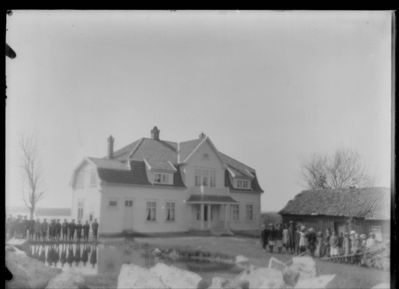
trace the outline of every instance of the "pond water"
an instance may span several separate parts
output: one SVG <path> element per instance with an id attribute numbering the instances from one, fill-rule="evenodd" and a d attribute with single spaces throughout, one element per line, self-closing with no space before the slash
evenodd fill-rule
<path id="1" fill-rule="evenodd" d="M 138 265 L 149 268 L 160 262 L 171 264 L 177 267 L 195 272 L 203 276 L 230 276 L 238 272 L 234 265 L 221 262 L 216 262 L 208 260 L 194 260 L 190 258 L 180 256 L 172 259 L 158 256 L 152 252 L 155 249 L 145 244 L 120 242 L 120 244 L 88 244 L 84 243 L 76 244 L 31 244 L 26 246 L 25 250 L 29 256 L 39 260 L 47 265 L 59 268 L 63 270 L 76 269 L 86 276 L 105 275 L 103 274 L 118 276 L 122 264 L 132 263 Z"/>

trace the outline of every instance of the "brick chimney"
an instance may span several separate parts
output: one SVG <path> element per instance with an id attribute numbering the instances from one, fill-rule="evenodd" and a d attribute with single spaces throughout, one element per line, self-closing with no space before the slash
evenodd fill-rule
<path id="1" fill-rule="evenodd" d="M 151 138 L 155 140 L 159 140 L 160 130 L 156 127 L 158 126 L 154 126 L 154 127 L 151 131 Z"/>
<path id="2" fill-rule="evenodd" d="M 199 139 L 202 139 L 206 137 L 206 136 L 202 131 L 199 135 Z"/>
<path id="3" fill-rule="evenodd" d="M 113 158 L 114 148 L 114 139 L 112 135 L 110 135 L 107 140 L 108 140 L 108 159 L 112 159 Z"/>

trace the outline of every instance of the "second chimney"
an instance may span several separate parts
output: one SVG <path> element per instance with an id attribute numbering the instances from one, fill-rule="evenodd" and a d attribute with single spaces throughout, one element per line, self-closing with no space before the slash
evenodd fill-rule
<path id="1" fill-rule="evenodd" d="M 156 127 L 158 126 L 154 126 L 154 127 L 151 131 L 151 138 L 155 140 L 159 140 L 159 138 L 160 130 Z"/>
<path id="2" fill-rule="evenodd" d="M 113 158 L 114 148 L 113 149 L 114 143 L 114 139 L 112 135 L 111 134 L 108 138 L 108 159 L 112 159 Z"/>

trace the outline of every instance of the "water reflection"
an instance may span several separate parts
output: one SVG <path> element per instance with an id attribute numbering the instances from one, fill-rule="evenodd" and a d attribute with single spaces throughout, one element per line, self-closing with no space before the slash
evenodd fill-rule
<path id="1" fill-rule="evenodd" d="M 133 243 L 116 245 L 92 244 L 85 243 L 69 244 L 31 244 L 26 251 L 28 255 L 41 261 L 47 265 L 67 270 L 71 268 L 78 269 L 83 275 L 104 275 L 118 275 L 122 265 L 131 263 L 148 268 L 153 266 L 158 262 L 163 262 L 168 264 L 172 264 L 183 269 L 187 269 L 198 273 L 214 271 L 230 271 L 232 266 L 217 262 L 192 260 L 185 258 L 167 258 L 157 256 L 148 245 Z"/>
<path id="2" fill-rule="evenodd" d="M 79 244 L 52 244 L 48 245 L 38 244 L 34 244 L 29 246 L 26 251 L 28 255 L 44 263 L 49 266 L 60 268 L 66 270 L 72 268 L 77 268 L 85 274 L 97 274 L 98 272 L 97 260 L 98 246 L 96 245 L 83 243 Z"/>

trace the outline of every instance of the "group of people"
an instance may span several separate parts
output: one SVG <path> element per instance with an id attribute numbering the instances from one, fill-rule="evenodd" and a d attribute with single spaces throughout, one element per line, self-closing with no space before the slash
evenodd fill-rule
<path id="1" fill-rule="evenodd" d="M 96 218 L 90 225 L 87 219 L 83 225 L 79 219 L 76 224 L 74 218 L 69 223 L 66 218 L 61 224 L 60 219 L 53 219 L 48 222 L 46 218 L 42 221 L 39 219 L 28 219 L 27 216 L 14 218 L 13 216 L 9 216 L 6 221 L 7 233 L 10 238 L 20 238 L 29 239 L 37 241 L 82 241 L 80 240 L 89 241 L 90 229 L 91 229 L 93 239 L 97 239 L 99 225 Z"/>
<path id="2" fill-rule="evenodd" d="M 317 257 L 329 257 L 356 254 L 364 251 L 377 243 L 376 237 L 374 233 L 370 233 L 368 237 L 364 234 L 359 234 L 354 231 L 347 233 L 340 233 L 338 236 L 334 230 L 326 229 L 323 235 L 322 231 L 317 232 L 311 227 L 307 228 L 303 225 L 295 224 L 291 221 L 287 224 L 270 224 L 261 231 L 261 240 L 263 249 L 273 252 L 292 254 L 298 255 L 307 252 L 312 256 Z"/>

